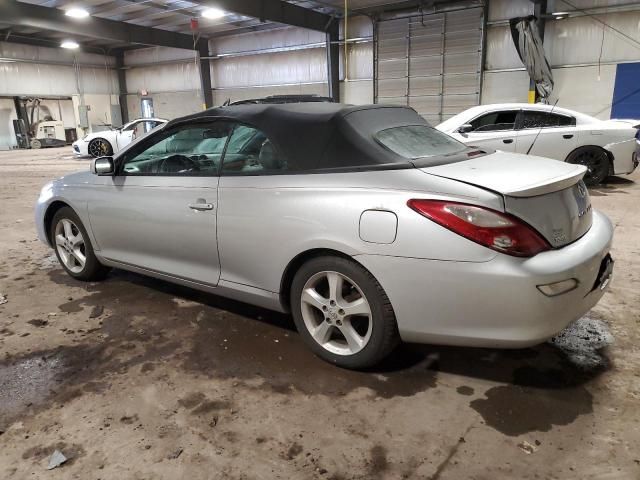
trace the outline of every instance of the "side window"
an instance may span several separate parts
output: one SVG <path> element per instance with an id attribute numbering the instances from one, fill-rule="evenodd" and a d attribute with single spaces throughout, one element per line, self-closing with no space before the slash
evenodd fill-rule
<path id="1" fill-rule="evenodd" d="M 519 129 L 536 128 L 542 128 L 574 126 L 576 125 L 576 121 L 574 117 L 542 111 L 525 111 L 522 112 Z"/>
<path id="2" fill-rule="evenodd" d="M 213 176 L 217 175 L 220 160 L 232 126 L 226 122 L 216 122 L 212 123 L 183 126 L 159 133 L 151 138 L 151 144 L 145 142 L 132 151 L 127 152 L 123 161 L 122 175 L 164 176 L 172 175 L 198 176 Z"/>
<path id="3" fill-rule="evenodd" d="M 500 111 L 488 113 L 477 118 L 470 122 L 473 127 L 474 128 L 470 131 L 479 132 L 514 130 L 516 119 L 518 114 L 518 110 L 511 110 L 509 111 Z"/>
<path id="4" fill-rule="evenodd" d="M 226 149 L 223 161 L 222 172 L 226 174 L 242 174 L 246 175 L 257 174 L 264 172 L 275 172 L 287 170 L 287 164 L 278 153 L 275 147 L 269 139 L 260 130 L 244 125 L 237 124 L 233 130 Z"/>

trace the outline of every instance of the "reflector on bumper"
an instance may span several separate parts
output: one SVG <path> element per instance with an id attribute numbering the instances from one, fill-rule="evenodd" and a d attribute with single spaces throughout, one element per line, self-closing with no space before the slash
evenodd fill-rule
<path id="1" fill-rule="evenodd" d="M 578 281 L 574 278 L 569 279 L 554 283 L 543 285 L 538 285 L 537 287 L 540 292 L 547 296 L 552 297 L 566 293 L 575 289 L 578 285 Z"/>

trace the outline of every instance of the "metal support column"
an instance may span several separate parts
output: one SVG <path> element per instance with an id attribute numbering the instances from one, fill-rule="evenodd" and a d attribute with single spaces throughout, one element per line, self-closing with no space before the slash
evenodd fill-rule
<path id="1" fill-rule="evenodd" d="M 537 22 L 538 31 L 541 39 L 544 43 L 544 36 L 546 23 L 547 7 L 547 0 L 535 0 L 534 5 L 534 15 L 537 19 L 536 24 Z M 528 95 L 528 103 L 536 103 L 539 99 L 535 83 L 531 78 L 530 83 Z"/>
<path id="2" fill-rule="evenodd" d="M 340 102 L 340 88 L 339 65 L 339 24 L 337 21 L 333 20 L 326 30 L 326 42 L 327 66 L 328 96 L 332 98 L 336 102 Z"/>
<path id="3" fill-rule="evenodd" d="M 127 97 L 126 72 L 124 68 L 124 51 L 118 51 L 115 57 L 116 61 L 116 67 L 118 82 L 119 97 L 119 101 L 122 119 L 122 123 L 125 124 L 130 121 L 128 112 Z"/>
<path id="4" fill-rule="evenodd" d="M 203 109 L 213 108 L 213 97 L 211 80 L 211 76 L 209 54 L 208 41 L 205 38 L 198 43 L 198 57 L 200 73 L 200 84 L 202 95 Z"/>

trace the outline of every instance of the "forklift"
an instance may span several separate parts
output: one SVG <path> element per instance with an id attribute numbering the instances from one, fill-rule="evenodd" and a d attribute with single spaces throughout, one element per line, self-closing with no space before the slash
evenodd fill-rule
<path id="1" fill-rule="evenodd" d="M 18 119 L 14 121 L 14 129 L 19 147 L 36 149 L 50 147 L 58 147 L 67 145 L 68 141 L 63 122 L 60 120 L 55 120 L 48 111 L 41 116 L 40 98 L 26 97 L 14 97 L 14 102 L 18 115 Z"/>

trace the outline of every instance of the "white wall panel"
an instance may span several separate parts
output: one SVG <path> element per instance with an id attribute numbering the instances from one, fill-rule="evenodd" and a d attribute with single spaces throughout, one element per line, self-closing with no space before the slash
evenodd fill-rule
<path id="1" fill-rule="evenodd" d="M 602 62 L 638 61 L 640 57 L 640 50 L 637 44 L 606 27 L 587 16 L 569 18 L 564 20 L 547 22 L 545 34 L 545 50 L 552 66 L 591 63 L 597 63 L 604 31 L 604 42 L 602 52 Z M 638 11 L 598 14 L 598 18 L 632 38 L 640 39 L 640 8 Z"/>
<path id="2" fill-rule="evenodd" d="M 600 77 L 598 81 L 598 66 L 553 69 L 553 73 L 556 84 L 549 103 L 554 104 L 558 99 L 558 105 L 604 119 L 610 118 L 612 98 L 616 72 L 616 65 L 602 65 L 600 71 Z"/>
<path id="3" fill-rule="evenodd" d="M 172 119 L 194 113 L 202 110 L 202 100 L 198 91 L 189 91 L 187 92 L 155 93 L 151 92 L 150 96 L 153 100 L 154 112 L 155 116 L 171 120 Z M 135 94 L 131 94 L 127 96 L 127 105 L 130 119 L 141 118 L 141 97 Z"/>
<path id="4" fill-rule="evenodd" d="M 73 63 L 76 58 L 79 64 L 103 65 L 113 66 L 115 63 L 115 58 L 110 56 L 80 52 L 76 52 L 59 48 L 54 48 L 40 47 L 8 42 L 0 42 L 0 57 L 5 58 L 14 58 L 35 61 L 50 62 Z"/>
<path id="5" fill-rule="evenodd" d="M 222 58 L 214 61 L 212 67 L 213 74 L 212 81 L 214 88 L 223 88 L 288 84 L 304 83 L 326 81 L 327 72 L 326 61 L 326 53 L 324 48 L 292 51 L 237 57 Z"/>
<path id="6" fill-rule="evenodd" d="M 246 52 L 276 48 L 297 46 L 318 43 L 324 43 L 326 38 L 324 33 L 300 28 L 290 27 L 280 29 L 229 36 L 221 37 L 210 41 L 210 50 L 213 55 Z"/>
<path id="7" fill-rule="evenodd" d="M 242 88 L 230 88 L 222 90 L 214 90 L 214 105 L 220 105 L 227 100 L 235 101 L 253 98 L 258 98 L 271 95 L 294 94 L 315 94 L 325 96 L 328 94 L 328 88 L 326 82 L 321 83 L 301 84 L 295 84 L 279 86 L 269 86 Z"/>
<path id="8" fill-rule="evenodd" d="M 517 102 L 527 102 L 528 98 L 529 79 L 528 72 L 524 71 L 496 72 L 485 72 L 483 79 L 483 87 L 481 99 L 482 104 Z"/>
<path id="9" fill-rule="evenodd" d="M 349 81 L 341 82 L 341 100 L 343 103 L 359 105 L 373 103 L 373 79 L 357 81 Z"/>
<path id="10" fill-rule="evenodd" d="M 84 95 L 85 104 L 90 106 L 90 109 L 88 113 L 89 121 L 92 130 L 103 130 L 105 124 L 108 125 L 112 123 L 111 114 L 111 104 L 118 104 L 118 95 L 88 94 Z"/>
<path id="11" fill-rule="evenodd" d="M 373 37 L 373 24 L 371 18 L 363 15 L 360 16 L 348 17 L 347 26 L 347 38 L 352 39 L 354 38 Z M 340 26 L 340 32 L 341 38 L 344 38 L 345 25 L 343 19 Z"/>
<path id="12" fill-rule="evenodd" d="M 507 20 L 511 18 L 525 16 L 533 14 L 533 3 L 529 0 L 488 0 L 489 4 L 488 21 L 490 22 Z"/>
<path id="13" fill-rule="evenodd" d="M 151 48 L 146 48 L 128 51 L 124 52 L 124 62 L 126 66 L 144 65 L 148 65 L 160 62 L 166 62 L 178 60 L 192 59 L 196 59 L 196 52 L 191 50 L 162 47 L 149 47 Z"/>
<path id="14" fill-rule="evenodd" d="M 349 45 L 348 50 L 348 79 L 352 80 L 361 79 L 373 79 L 373 42 L 368 42 L 366 43 L 358 43 Z"/>
<path id="15" fill-rule="evenodd" d="M 147 90 L 152 93 L 155 92 L 163 92 L 199 90 L 199 67 L 194 63 L 190 62 L 188 63 L 180 63 L 141 67 L 136 67 L 126 70 L 126 78 L 128 93 L 137 93 L 141 90 Z"/>
<path id="16" fill-rule="evenodd" d="M 520 60 L 513 42 L 509 26 L 493 26 L 487 29 L 486 48 L 486 58 L 485 63 L 486 69 L 492 70 L 497 69 L 519 68 L 523 67 L 522 61 Z"/>
<path id="17" fill-rule="evenodd" d="M 65 66 L 16 62 L 12 63 L 0 62 L 0 95 L 53 95 L 68 96 L 78 92 L 76 84 L 76 73 L 74 68 Z M 98 68 L 81 68 L 81 88 L 83 92 L 106 94 L 117 92 L 117 77 L 115 71 Z"/>

